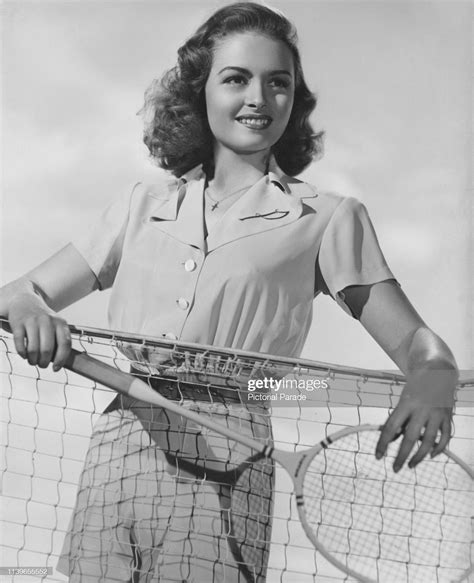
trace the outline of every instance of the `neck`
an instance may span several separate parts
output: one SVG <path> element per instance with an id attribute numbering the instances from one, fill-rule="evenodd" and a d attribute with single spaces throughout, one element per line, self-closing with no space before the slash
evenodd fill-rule
<path id="1" fill-rule="evenodd" d="M 211 182 L 214 190 L 218 192 L 228 192 L 236 189 L 243 185 L 251 185 L 257 182 L 265 173 L 267 168 L 270 152 L 268 151 L 259 152 L 246 155 L 238 154 L 226 148 L 216 145 L 214 157 L 214 175 Z"/>

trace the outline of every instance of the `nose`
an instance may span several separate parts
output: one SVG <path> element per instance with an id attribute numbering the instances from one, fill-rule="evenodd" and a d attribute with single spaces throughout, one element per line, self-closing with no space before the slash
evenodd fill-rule
<path id="1" fill-rule="evenodd" d="M 262 83 L 254 79 L 248 86 L 246 97 L 246 105 L 251 108 L 258 109 L 264 108 L 266 105 L 266 100 L 265 91 Z"/>

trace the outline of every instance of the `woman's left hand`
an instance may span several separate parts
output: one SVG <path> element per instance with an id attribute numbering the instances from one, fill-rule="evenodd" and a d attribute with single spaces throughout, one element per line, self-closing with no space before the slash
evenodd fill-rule
<path id="1" fill-rule="evenodd" d="M 403 433 L 403 439 L 394 464 L 394 470 L 398 471 L 409 457 L 416 443 L 421 442 L 419 448 L 409 460 L 409 466 L 414 468 L 430 451 L 432 456 L 439 454 L 447 445 L 451 432 L 451 419 L 458 373 L 455 359 L 446 344 L 427 327 L 399 286 L 391 280 L 368 286 L 351 286 L 343 290 L 345 301 L 354 315 L 405 374 L 407 381 L 397 406 L 384 425 L 376 450 L 376 457 L 380 458 L 385 454 L 388 444 Z"/>
<path id="2" fill-rule="evenodd" d="M 403 433 L 403 438 L 393 465 L 394 471 L 398 472 L 409 457 L 415 445 L 419 442 L 419 447 L 409 460 L 408 466 L 413 469 L 429 452 L 432 458 L 442 452 L 447 445 L 451 436 L 451 423 L 457 374 L 455 370 L 442 370 L 426 369 L 416 371 L 408 375 L 408 379 L 397 406 L 384 425 L 376 450 L 376 456 L 379 460 L 386 452 L 388 444 Z"/>

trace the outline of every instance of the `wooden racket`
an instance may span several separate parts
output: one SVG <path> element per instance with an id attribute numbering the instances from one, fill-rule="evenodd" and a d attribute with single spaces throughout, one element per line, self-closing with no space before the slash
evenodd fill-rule
<path id="1" fill-rule="evenodd" d="M 143 381 L 73 349 L 65 366 L 72 371 L 130 397 L 167 409 L 250 448 L 263 457 L 271 458 L 284 468 L 292 478 L 301 525 L 312 544 L 327 560 L 348 575 L 364 583 L 379 583 L 404 582 L 421 583 L 465 581 L 473 571 L 472 501 L 473 471 L 465 462 L 447 450 L 435 458 L 426 460 L 413 469 L 404 468 L 395 474 L 392 468 L 398 446 L 394 441 L 383 460 L 377 461 L 374 454 L 380 431 L 379 426 L 363 425 L 342 429 L 311 448 L 296 452 L 279 450 L 230 429 L 163 397 Z"/>

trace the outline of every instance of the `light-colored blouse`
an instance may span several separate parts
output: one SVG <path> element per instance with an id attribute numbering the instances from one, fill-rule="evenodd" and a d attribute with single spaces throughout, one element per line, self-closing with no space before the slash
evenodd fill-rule
<path id="1" fill-rule="evenodd" d="M 346 310 L 341 292 L 346 286 L 371 284 L 394 278 L 381 252 L 375 232 L 365 207 L 356 199 L 320 192 L 315 187 L 286 175 L 273 163 L 270 171 L 228 209 L 212 232 L 205 239 L 204 222 L 204 199 L 205 175 L 200 165 L 178 179 L 169 176 L 154 184 L 137 183 L 131 194 L 117 198 L 90 230 L 73 243 L 86 260 L 97 279 L 101 289 L 112 287 L 108 323 L 113 330 L 293 357 L 300 356 L 311 322 L 313 299 L 321 292 L 328 293 Z"/>

